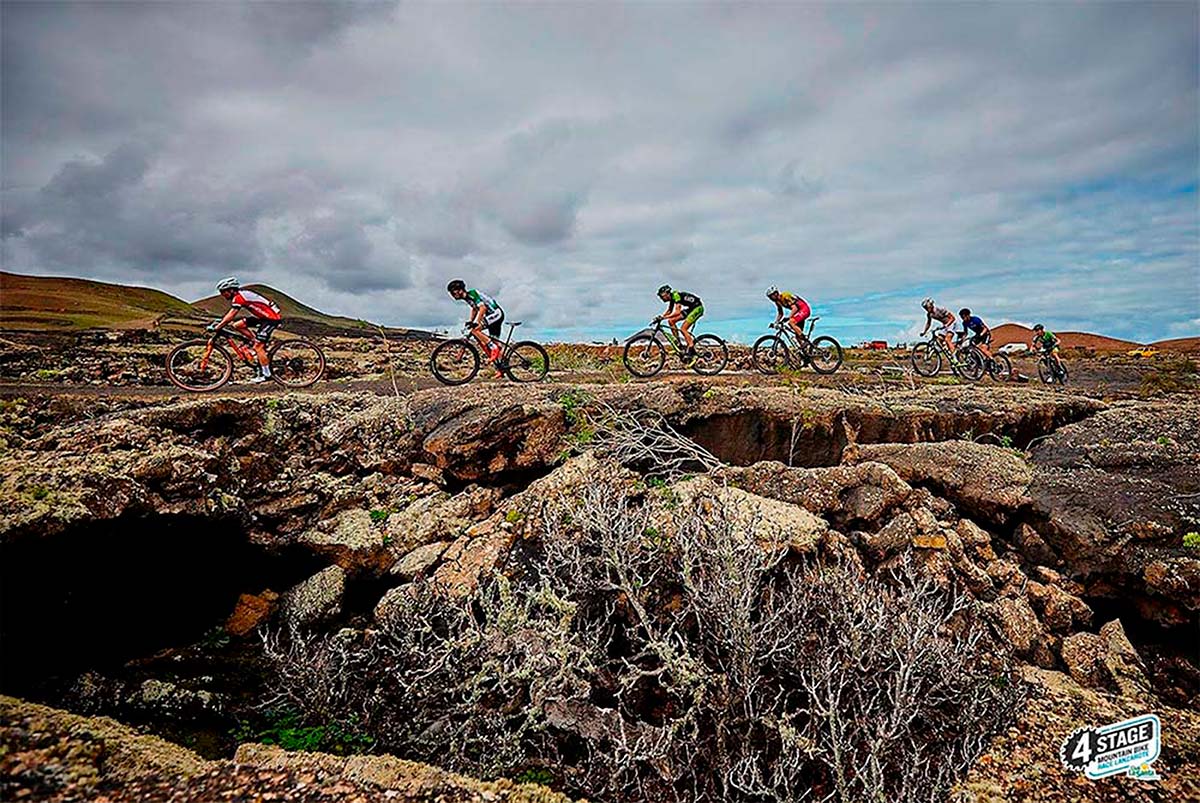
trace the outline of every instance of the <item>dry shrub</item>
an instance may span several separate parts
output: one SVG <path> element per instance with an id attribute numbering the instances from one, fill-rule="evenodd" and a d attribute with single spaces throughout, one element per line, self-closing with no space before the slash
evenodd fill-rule
<path id="1" fill-rule="evenodd" d="M 378 631 L 270 638 L 266 650 L 277 668 L 278 695 L 318 720 L 355 720 L 387 750 L 484 777 L 548 769 L 562 789 L 597 800 L 694 801 L 941 801 L 991 740 L 1013 722 L 1025 694 L 1008 660 L 989 639 L 970 597 L 942 590 L 910 563 L 884 577 L 866 577 L 856 565 L 796 562 L 782 545 L 755 543 L 744 522 L 685 514 L 662 531 L 647 509 L 599 488 L 550 516 L 543 539 L 518 561 L 525 568 L 512 580 L 499 577 L 469 600 L 447 600 L 416 586 Z"/>

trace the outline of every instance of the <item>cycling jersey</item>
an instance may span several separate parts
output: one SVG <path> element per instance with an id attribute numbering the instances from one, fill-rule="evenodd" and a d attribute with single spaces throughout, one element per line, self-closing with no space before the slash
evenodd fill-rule
<path id="1" fill-rule="evenodd" d="M 463 300 L 471 306 L 473 310 L 477 309 L 481 305 L 485 306 L 492 311 L 497 311 L 501 309 L 500 305 L 491 297 L 474 289 L 468 289 Z"/>
<path id="2" fill-rule="evenodd" d="M 981 334 L 986 327 L 985 323 L 977 316 L 971 316 L 964 320 L 964 329 L 973 332 L 977 335 Z"/>
<path id="3" fill-rule="evenodd" d="M 955 316 L 947 309 L 935 306 L 931 310 L 927 310 L 927 315 L 930 322 L 936 320 L 942 323 L 943 326 L 952 326 L 954 321 Z"/>
<path id="4" fill-rule="evenodd" d="M 252 317 L 269 321 L 280 321 L 282 317 L 279 307 L 271 300 L 259 294 L 247 289 L 241 289 L 235 292 L 231 300 L 232 307 L 246 311 Z"/>
<path id="5" fill-rule="evenodd" d="M 1045 350 L 1051 350 L 1059 345 L 1058 339 L 1051 331 L 1044 330 L 1042 335 L 1035 335 L 1034 342 L 1035 344 Z"/>
<path id="6" fill-rule="evenodd" d="M 782 306 L 790 308 L 795 306 L 798 302 L 801 304 L 806 304 L 805 300 L 799 296 L 782 290 L 779 294 L 779 302 Z"/>
<path id="7" fill-rule="evenodd" d="M 672 291 L 671 296 L 672 302 L 680 305 L 683 310 L 687 311 L 702 306 L 702 302 L 699 297 L 691 293 L 679 291 Z"/>

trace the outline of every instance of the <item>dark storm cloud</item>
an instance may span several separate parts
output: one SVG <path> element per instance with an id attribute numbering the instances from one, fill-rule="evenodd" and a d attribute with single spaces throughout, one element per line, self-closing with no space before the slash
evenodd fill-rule
<path id="1" fill-rule="evenodd" d="M 901 328 L 927 286 L 976 290 L 969 277 L 988 276 L 992 317 L 1046 317 L 1083 308 L 1104 329 L 1140 286 L 1153 286 L 1163 302 L 1147 305 L 1146 335 L 1174 333 L 1197 317 L 1197 8 L 1192 4 L 675 5 L 299 3 L 9 3 L 0 4 L 4 268 L 145 281 L 185 295 L 206 295 L 214 279 L 231 272 L 281 285 L 318 307 L 400 323 L 431 324 L 461 314 L 445 300 L 444 281 L 453 273 L 498 294 L 512 313 L 544 326 L 623 326 L 656 305 L 651 292 L 665 278 L 716 300 L 711 318 L 756 315 L 765 284 L 785 284 L 821 304 L 872 292 L 875 318 Z M 1008 288 L 1037 281 L 1039 292 L 1011 293 Z"/>

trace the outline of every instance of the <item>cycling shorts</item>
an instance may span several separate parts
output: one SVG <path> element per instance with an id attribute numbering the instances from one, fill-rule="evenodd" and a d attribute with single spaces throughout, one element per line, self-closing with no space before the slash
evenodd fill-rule
<path id="1" fill-rule="evenodd" d="M 683 320 L 687 324 L 694 324 L 704 313 L 704 308 L 702 304 L 693 308 L 688 312 Z"/>
<path id="2" fill-rule="evenodd" d="M 975 334 L 971 335 L 971 344 L 977 346 L 990 344 L 992 340 L 990 332 L 986 334 Z"/>
<path id="3" fill-rule="evenodd" d="M 256 340 L 264 344 L 269 342 L 273 333 L 283 321 L 257 317 L 248 317 L 244 319 L 247 326 L 253 330 Z"/>
<path id="4" fill-rule="evenodd" d="M 504 313 L 502 309 L 498 308 L 491 308 L 486 316 L 484 316 L 480 324 L 492 337 L 497 338 L 501 336 Z"/>
<path id="5" fill-rule="evenodd" d="M 790 316 L 790 320 L 798 326 L 803 324 L 811 314 L 811 308 L 804 300 L 799 299 Z"/>
<path id="6" fill-rule="evenodd" d="M 938 336 L 953 335 L 956 331 L 954 322 L 953 321 L 949 323 L 944 323 L 938 322 L 937 326 L 934 331 L 934 334 Z"/>

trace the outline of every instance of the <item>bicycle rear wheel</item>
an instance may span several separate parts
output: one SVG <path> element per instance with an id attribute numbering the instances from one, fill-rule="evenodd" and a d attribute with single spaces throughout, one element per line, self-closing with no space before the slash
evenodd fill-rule
<path id="1" fill-rule="evenodd" d="M 918 374 L 925 377 L 932 377 L 938 374 L 942 366 L 942 356 L 939 350 L 928 343 L 919 343 L 912 348 L 911 355 L 911 361 L 914 371 Z"/>
<path id="2" fill-rule="evenodd" d="M 809 361 L 815 371 L 820 374 L 832 374 L 843 364 L 843 354 L 842 347 L 834 338 L 827 336 L 821 336 L 810 342 Z"/>
<path id="3" fill-rule="evenodd" d="M 955 368 L 959 375 L 971 381 L 977 381 L 981 379 L 985 371 L 983 356 L 976 350 L 972 348 L 960 348 L 955 353 L 953 357 Z"/>
<path id="4" fill-rule="evenodd" d="M 777 374 L 781 369 L 791 364 L 787 346 L 783 339 L 779 335 L 767 334 L 756 340 L 752 348 L 752 363 L 756 370 L 764 374 L 771 375 Z"/>
<path id="5" fill-rule="evenodd" d="M 721 372 L 728 363 L 728 349 L 726 343 L 716 335 L 706 334 L 695 337 L 694 346 L 694 356 L 691 367 L 697 373 L 703 375 L 715 375 Z"/>
<path id="6" fill-rule="evenodd" d="M 310 386 L 317 382 L 324 373 L 326 362 L 323 351 L 315 344 L 307 340 L 299 339 L 280 340 L 269 350 L 269 356 L 272 378 L 275 382 L 290 388 L 302 388 Z"/>
<path id="7" fill-rule="evenodd" d="M 517 382 L 534 382 L 542 380 L 548 373 L 550 359 L 546 351 L 540 344 L 530 341 L 521 341 L 512 346 L 506 359 L 505 371 L 510 378 Z"/>
<path id="8" fill-rule="evenodd" d="M 478 372 L 481 362 L 480 354 L 473 344 L 463 339 L 455 339 L 443 342 L 434 351 L 430 359 L 430 367 L 433 374 L 443 384 L 455 386 L 469 382 Z"/>
<path id="9" fill-rule="evenodd" d="M 649 378 L 661 371 L 665 363 L 666 357 L 666 348 L 652 335 L 640 335 L 633 338 L 626 344 L 623 355 L 623 361 L 627 369 L 631 374 L 640 378 Z"/>
<path id="10" fill-rule="evenodd" d="M 178 345 L 169 352 L 166 361 L 166 370 L 168 378 L 174 385 L 190 392 L 201 392 L 210 391 L 220 387 L 230 380 L 234 365 L 233 358 L 223 346 L 208 340 L 199 339 L 185 342 Z"/>

